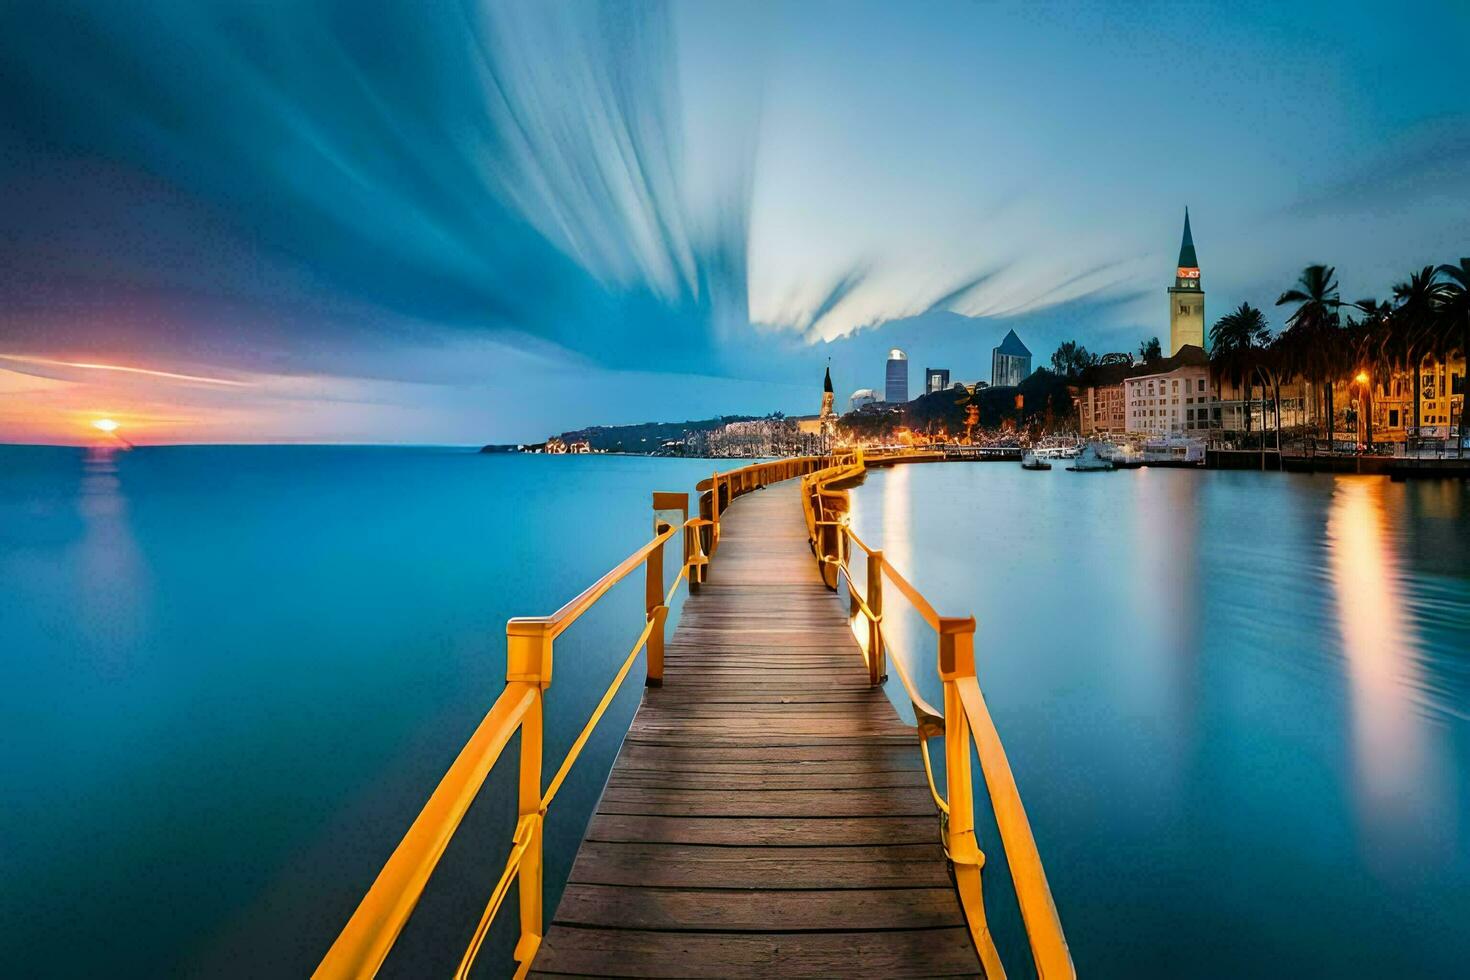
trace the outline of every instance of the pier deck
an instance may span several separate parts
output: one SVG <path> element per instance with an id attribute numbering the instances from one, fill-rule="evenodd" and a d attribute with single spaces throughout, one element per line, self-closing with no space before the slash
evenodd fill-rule
<path id="1" fill-rule="evenodd" d="M 533 963 L 532 976 L 696 977 L 977 976 L 981 968 L 939 842 L 939 828 L 912 728 L 903 724 L 882 690 L 872 688 L 842 602 L 824 586 L 811 553 L 796 480 L 740 497 L 723 517 L 719 556 L 701 593 L 687 597 L 678 628 L 667 643 L 663 687 L 647 689 L 575 861 L 565 892 Z"/>

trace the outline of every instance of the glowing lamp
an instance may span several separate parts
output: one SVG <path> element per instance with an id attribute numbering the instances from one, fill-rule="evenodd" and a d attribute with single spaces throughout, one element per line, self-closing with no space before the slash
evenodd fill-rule
<path id="1" fill-rule="evenodd" d="M 1360 371 L 1356 376 L 1355 381 L 1360 384 L 1367 384 L 1369 379 L 1367 373 Z"/>

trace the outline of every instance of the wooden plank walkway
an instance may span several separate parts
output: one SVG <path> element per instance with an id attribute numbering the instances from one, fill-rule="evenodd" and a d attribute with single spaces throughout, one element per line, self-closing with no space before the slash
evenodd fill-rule
<path id="1" fill-rule="evenodd" d="M 703 590 L 686 601 L 678 627 L 666 647 L 664 687 L 646 691 L 578 854 L 559 907 L 533 964 L 533 976 L 706 977 L 884 977 L 977 976 L 981 970 L 938 842 L 939 826 L 911 728 L 903 725 L 882 690 L 872 690 L 842 602 L 823 586 L 808 545 L 797 483 L 790 481 L 738 498 L 723 517 L 720 547 Z"/>

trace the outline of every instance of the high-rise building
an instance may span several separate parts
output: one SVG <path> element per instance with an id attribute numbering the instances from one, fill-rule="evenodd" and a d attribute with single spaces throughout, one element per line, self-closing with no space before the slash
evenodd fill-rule
<path id="1" fill-rule="evenodd" d="M 906 353 L 902 349 L 892 348 L 889 353 L 886 369 L 885 402 L 899 404 L 908 402 L 908 361 Z"/>
<path id="2" fill-rule="evenodd" d="M 1001 344 L 992 350 L 992 374 L 991 385 L 997 387 L 1018 385 L 1031 374 L 1032 354 L 1021 341 L 1014 330 L 1009 330 Z"/>
<path id="3" fill-rule="evenodd" d="M 1175 285 L 1167 290 L 1170 307 L 1170 356 L 1178 354 L 1182 346 L 1189 345 L 1205 348 L 1205 334 L 1204 292 L 1202 288 L 1199 266 L 1192 237 L 1188 212 L 1186 207 L 1183 236 L 1177 264 Z"/>
<path id="4" fill-rule="evenodd" d="M 950 373 L 948 369 L 925 368 L 925 394 L 931 394 L 948 389 Z"/>
<path id="5" fill-rule="evenodd" d="M 849 403 L 851 411 L 858 411 L 866 407 L 873 405 L 877 402 L 877 394 L 872 388 L 865 388 L 854 391 L 850 397 Z"/>

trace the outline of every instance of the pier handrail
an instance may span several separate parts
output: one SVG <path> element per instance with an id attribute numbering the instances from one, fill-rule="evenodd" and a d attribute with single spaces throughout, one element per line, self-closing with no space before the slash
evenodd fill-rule
<path id="1" fill-rule="evenodd" d="M 891 648 L 883 613 L 883 582 L 888 581 L 903 595 L 937 636 L 937 669 L 944 691 L 944 711 L 933 708 L 919 693 L 899 656 L 891 660 L 912 703 L 929 789 L 940 812 L 943 846 L 954 867 L 955 881 L 968 924 L 988 980 L 1005 978 L 1005 971 L 986 920 L 980 879 L 984 860 L 975 832 L 970 746 L 973 740 L 1007 862 L 1038 977 L 1042 980 L 1075 980 L 1076 972 L 1039 852 L 1007 756 L 978 684 L 974 661 L 974 617 L 942 617 L 919 591 L 875 549 L 860 540 L 848 522 L 847 492 L 842 486 L 862 477 L 866 465 L 860 453 L 802 479 L 802 499 L 811 544 L 828 587 L 836 590 L 840 577 L 846 577 L 853 620 L 862 615 L 868 627 L 864 652 L 873 686 L 886 680 L 886 651 Z M 937 791 L 927 746 L 929 738 L 944 738 L 947 800 Z M 850 558 L 854 547 L 866 556 L 866 581 L 861 593 L 851 571 Z"/>
<path id="2" fill-rule="evenodd" d="M 700 516 L 689 517 L 688 494 L 653 493 L 654 537 L 549 616 L 511 618 L 507 623 L 506 685 L 418 814 L 312 976 L 318 980 L 372 977 L 378 972 L 408 921 L 460 823 L 513 736 L 519 733 L 518 817 L 507 860 L 454 976 L 466 979 L 512 883 L 519 881 L 520 933 L 514 952 L 517 979 L 527 974 L 543 936 L 543 836 L 546 811 L 641 651 L 648 650 L 646 686 L 662 685 L 664 636 L 668 612 L 682 582 L 695 592 L 706 577 L 708 565 L 718 546 L 720 514 L 733 498 L 783 480 L 806 476 L 830 466 L 828 457 L 808 456 L 757 463 L 720 474 L 700 483 Z M 544 699 L 551 682 L 554 640 L 640 565 L 645 568 L 645 622 L 641 633 L 546 788 L 542 790 Z M 663 550 L 671 538 L 682 531 L 683 557 L 671 587 L 664 591 Z M 682 510 L 683 518 L 677 525 L 657 515 L 672 510 Z"/>

